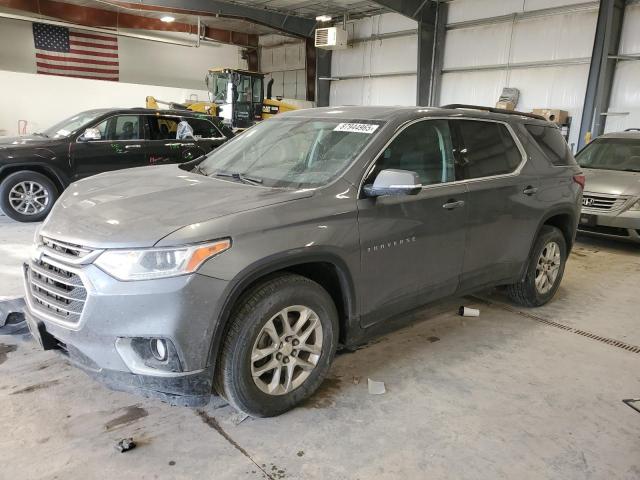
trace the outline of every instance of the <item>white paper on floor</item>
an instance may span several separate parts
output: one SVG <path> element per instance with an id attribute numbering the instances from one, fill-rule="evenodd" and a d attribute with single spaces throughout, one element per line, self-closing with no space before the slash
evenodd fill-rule
<path id="1" fill-rule="evenodd" d="M 369 393 L 374 395 L 378 395 L 386 393 L 386 390 L 384 382 L 375 381 L 368 378 L 368 389 Z"/>

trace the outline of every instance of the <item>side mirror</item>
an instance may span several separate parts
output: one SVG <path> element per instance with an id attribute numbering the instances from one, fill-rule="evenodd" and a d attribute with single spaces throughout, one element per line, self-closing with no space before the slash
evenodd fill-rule
<path id="1" fill-rule="evenodd" d="M 100 131 L 96 128 L 87 128 L 83 133 L 80 138 L 80 140 L 85 141 L 90 141 L 101 140 L 101 135 Z"/>
<path id="2" fill-rule="evenodd" d="M 377 176 L 373 184 L 364 185 L 363 190 L 366 196 L 371 197 L 375 197 L 387 195 L 415 195 L 421 191 L 422 185 L 417 173 L 412 171 L 393 169 L 381 170 Z"/>

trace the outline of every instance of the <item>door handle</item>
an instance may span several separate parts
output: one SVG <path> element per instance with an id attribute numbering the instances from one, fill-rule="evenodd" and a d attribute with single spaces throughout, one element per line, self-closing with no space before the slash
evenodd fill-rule
<path id="1" fill-rule="evenodd" d="M 141 148 L 141 144 L 135 144 L 133 145 L 127 145 L 126 144 L 125 149 L 127 149 Z"/>
<path id="2" fill-rule="evenodd" d="M 537 194 L 538 189 L 537 187 L 529 186 L 527 186 L 523 191 L 524 194 L 530 196 L 535 194 L 536 192 Z"/>
<path id="3" fill-rule="evenodd" d="M 465 205 L 465 201 L 461 200 L 456 201 L 452 199 L 441 206 L 447 210 L 451 210 L 457 208 L 462 207 Z"/>

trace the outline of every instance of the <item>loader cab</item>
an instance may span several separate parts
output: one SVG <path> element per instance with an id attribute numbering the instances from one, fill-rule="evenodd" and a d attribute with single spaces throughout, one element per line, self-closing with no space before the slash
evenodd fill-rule
<path id="1" fill-rule="evenodd" d="M 228 69 L 209 69 L 205 81 L 207 86 L 211 102 L 217 105 L 217 115 L 222 118 L 225 123 L 235 129 L 243 129 L 251 126 L 262 118 L 264 91 L 264 74 L 242 70 Z"/>

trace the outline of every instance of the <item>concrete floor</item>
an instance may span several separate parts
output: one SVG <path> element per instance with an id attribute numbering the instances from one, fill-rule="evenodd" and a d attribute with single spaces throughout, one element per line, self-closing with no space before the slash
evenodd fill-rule
<path id="1" fill-rule="evenodd" d="M 320 391 L 304 406 L 278 418 L 238 421 L 234 411 L 217 400 L 201 411 L 179 408 L 104 389 L 52 352 L 40 352 L 30 340 L 0 335 L 0 479 L 84 479 L 88 478 L 345 479 L 640 479 L 640 415 L 620 400 L 640 397 L 640 354 L 605 342 L 612 338 L 633 346 L 640 346 L 638 298 L 640 279 L 640 247 L 605 241 L 581 238 L 569 262 L 561 289 L 553 303 L 534 311 L 510 307 L 500 295 L 489 296 L 490 304 L 471 299 L 447 301 L 419 314 L 420 322 L 393 333 L 351 354 L 340 354 Z M 19 263 L 28 250 L 35 226 L 15 224 L 0 216 L 0 296 L 21 294 Z M 114 450 L 114 442 L 129 435 L 136 439 L 139 448 L 122 455 Z M 480 318 L 458 318 L 454 312 L 461 302 L 482 309 Z M 367 394 L 367 377 L 386 382 L 387 394 L 378 396 Z"/>

